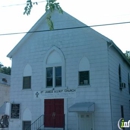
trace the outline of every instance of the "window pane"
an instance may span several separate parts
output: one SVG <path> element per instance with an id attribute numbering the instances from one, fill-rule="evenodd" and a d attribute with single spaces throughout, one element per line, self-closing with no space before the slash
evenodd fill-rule
<path id="1" fill-rule="evenodd" d="M 79 72 L 79 85 L 88 85 L 89 83 L 89 71 L 81 71 L 83 72 Z"/>
<path id="2" fill-rule="evenodd" d="M 128 83 L 129 95 L 130 93 L 130 81 L 129 72 L 128 74 Z"/>
<path id="3" fill-rule="evenodd" d="M 55 67 L 55 86 L 62 86 L 62 71 L 61 67 Z"/>
<path id="4" fill-rule="evenodd" d="M 121 107 L 121 117 L 124 118 L 124 109 L 122 104 Z"/>
<path id="5" fill-rule="evenodd" d="M 50 68 L 46 68 L 46 83 L 47 87 L 52 87 L 53 85 L 53 68 L 51 66 Z"/>
<path id="6" fill-rule="evenodd" d="M 47 82 L 46 80 L 47 84 L 47 87 L 52 87 L 53 82 L 52 84 L 52 78 L 47 78 Z"/>
<path id="7" fill-rule="evenodd" d="M 61 83 L 62 79 L 61 81 L 61 77 L 56 77 L 56 88 L 58 86 L 62 86 Z"/>
<path id="8" fill-rule="evenodd" d="M 52 78 L 53 72 L 53 68 L 51 67 L 49 68 L 47 68 L 46 71 L 47 79 L 48 77 Z"/>
<path id="9" fill-rule="evenodd" d="M 119 88 L 121 88 L 122 79 L 121 74 L 121 69 L 120 64 L 118 70 L 119 82 Z"/>
<path id="10" fill-rule="evenodd" d="M 23 89 L 26 89 L 31 88 L 31 76 L 25 76 L 27 77 L 23 77 Z"/>
<path id="11" fill-rule="evenodd" d="M 11 118 L 15 118 L 18 119 L 20 115 L 20 104 L 11 104 Z"/>
<path id="12" fill-rule="evenodd" d="M 61 77 L 61 67 L 55 67 L 55 73 L 56 77 Z"/>

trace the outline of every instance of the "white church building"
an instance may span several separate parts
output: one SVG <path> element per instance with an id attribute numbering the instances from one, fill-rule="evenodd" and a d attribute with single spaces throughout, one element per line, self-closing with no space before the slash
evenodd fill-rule
<path id="1" fill-rule="evenodd" d="M 28 126 L 28 130 L 94 130 L 119 130 L 117 124 L 120 118 L 124 118 L 127 122 L 130 118 L 130 64 L 120 49 L 115 45 L 113 41 L 94 30 L 71 16 L 65 12 L 62 15 L 55 11 L 52 16 L 52 20 L 54 24 L 54 30 L 49 30 L 46 20 L 47 13 L 45 13 L 31 29 L 35 33 L 27 33 L 16 46 L 7 56 L 12 59 L 12 67 L 10 99 L 11 105 L 10 119 L 9 130 L 25 130 Z M 37 31 L 42 30 L 41 33 Z"/>

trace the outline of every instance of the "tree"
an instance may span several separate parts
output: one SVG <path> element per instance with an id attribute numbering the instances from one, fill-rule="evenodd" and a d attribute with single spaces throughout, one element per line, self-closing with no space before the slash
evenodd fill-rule
<path id="1" fill-rule="evenodd" d="M 58 13 L 63 13 L 63 11 L 59 4 L 59 3 L 56 2 L 56 0 L 46 0 L 46 2 L 47 2 L 45 7 L 45 11 L 50 11 L 46 19 L 47 19 L 48 27 L 49 25 L 50 30 L 53 30 L 54 28 L 53 23 L 51 19 L 51 15 L 54 10 L 58 10 L 60 12 Z M 24 14 L 29 15 L 31 12 L 31 8 L 32 10 L 33 5 L 38 5 L 38 3 L 36 2 L 32 2 L 31 0 L 27 0 L 26 5 L 24 9 L 24 13 L 22 14 L 26 15 Z"/>
<path id="2" fill-rule="evenodd" d="M 0 73 L 2 73 L 6 74 L 11 75 L 11 69 L 12 68 L 8 67 L 2 65 L 0 68 Z"/>
<path id="3" fill-rule="evenodd" d="M 0 61 L 0 69 L 3 65 Z"/>
<path id="4" fill-rule="evenodd" d="M 126 51 L 126 53 L 124 53 L 125 56 L 130 63 L 130 51 Z"/>

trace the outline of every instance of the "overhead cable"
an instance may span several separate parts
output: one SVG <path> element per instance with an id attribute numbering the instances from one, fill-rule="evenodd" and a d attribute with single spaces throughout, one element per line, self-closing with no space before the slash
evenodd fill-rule
<path id="1" fill-rule="evenodd" d="M 128 24 L 130 23 L 130 21 L 126 21 L 128 22 L 121 22 L 115 23 L 101 24 L 86 26 L 88 25 L 84 26 L 70 27 L 64 28 L 60 28 L 51 30 L 47 29 L 49 30 L 39 30 L 35 31 L 21 32 L 16 32 L 12 33 L 14 32 L 10 33 L 6 33 L 0 34 L 0 36 L 5 35 L 13 35 L 20 34 L 33 33 L 47 32 L 50 31 L 60 31 L 64 30 L 77 29 L 81 29 L 91 27 L 95 27 L 108 26 L 115 25 Z"/>

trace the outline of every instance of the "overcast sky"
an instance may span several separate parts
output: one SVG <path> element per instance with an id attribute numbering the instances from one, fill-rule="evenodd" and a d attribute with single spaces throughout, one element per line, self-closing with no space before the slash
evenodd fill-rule
<path id="1" fill-rule="evenodd" d="M 122 22 L 126 22 L 130 21 L 130 0 L 59 0 L 60 4 L 64 11 L 65 11 L 78 19 L 88 25 L 94 25 L 112 23 Z M 45 6 L 46 0 L 33 0 L 34 2 L 39 1 L 39 4 L 34 6 L 32 10 L 31 15 L 27 16 L 23 15 L 23 12 L 26 0 L 4 0 L 0 2 L 0 34 L 14 33 L 17 32 L 27 32 L 35 23 L 45 12 Z M 130 50 L 130 23 L 128 24 L 116 25 L 110 26 L 94 27 L 93 29 L 97 30 L 99 32 L 109 38 L 113 40 L 118 47 L 124 52 L 127 50 Z M 7 55 L 20 40 L 24 35 L 18 34 L 16 35 L 0 35 L 0 61 L 3 65 L 7 66 L 11 66 L 11 60 L 5 56 L 7 56 Z"/>

